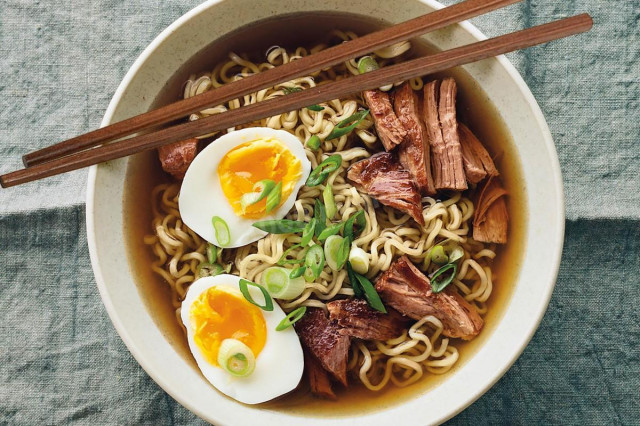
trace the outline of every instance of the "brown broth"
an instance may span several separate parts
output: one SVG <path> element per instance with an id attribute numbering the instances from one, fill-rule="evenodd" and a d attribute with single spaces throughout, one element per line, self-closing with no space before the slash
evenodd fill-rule
<path id="1" fill-rule="evenodd" d="M 524 234 L 527 218 L 527 210 L 524 183 L 512 139 L 501 117 L 484 92 L 463 69 L 458 68 L 433 77 L 452 76 L 458 84 L 458 112 L 460 119 L 468 125 L 485 145 L 494 158 L 509 196 L 507 202 L 510 219 L 508 245 L 500 248 L 496 260 L 492 266 L 494 286 L 488 305 L 484 328 L 478 337 L 469 342 L 453 342 L 461 357 L 449 373 L 440 376 L 427 374 L 417 383 L 405 388 L 397 388 L 390 385 L 380 392 L 372 392 L 360 385 L 337 390 L 338 402 L 313 398 L 305 386 L 272 402 L 261 404 L 262 408 L 304 416 L 336 417 L 356 415 L 363 412 L 379 411 L 424 394 L 461 368 L 483 344 L 492 333 L 505 312 L 519 273 L 525 249 Z M 166 339 L 185 360 L 196 367 L 181 327 L 177 321 L 171 303 L 169 287 L 149 267 L 153 260 L 153 254 L 143 242 L 144 235 L 153 234 L 150 193 L 154 186 L 168 179 L 161 169 L 155 152 L 147 152 L 135 156 L 129 161 L 124 198 L 125 232 L 129 264 L 144 303 Z M 334 29 L 348 29 L 362 35 L 386 24 L 380 21 L 356 15 L 337 14 L 328 12 L 303 15 L 288 15 L 252 24 L 250 37 L 246 37 L 246 28 L 232 33 L 216 41 L 199 53 L 171 78 L 153 103 L 155 107 L 179 100 L 184 82 L 190 74 L 212 68 L 219 61 L 224 60 L 227 52 L 257 52 L 263 55 L 267 48 L 275 44 L 287 47 L 311 45 L 317 38 L 317 34 L 325 34 Z M 422 54 L 435 51 L 421 40 L 414 44 L 414 52 Z M 295 39 L 283 35 L 282 28 L 288 28 L 287 34 L 295 34 Z"/>

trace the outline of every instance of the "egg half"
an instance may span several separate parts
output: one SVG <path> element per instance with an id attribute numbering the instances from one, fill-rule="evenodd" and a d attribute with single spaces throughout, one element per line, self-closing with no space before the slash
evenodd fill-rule
<path id="1" fill-rule="evenodd" d="M 264 237 L 266 233 L 252 226 L 257 220 L 282 219 L 293 206 L 298 192 L 306 181 L 311 169 L 311 164 L 307 158 L 302 143 L 293 135 L 287 131 L 256 127 L 231 132 L 214 141 L 197 155 L 185 174 L 179 197 L 179 209 L 183 222 L 204 239 L 218 246 L 231 247 L 240 247 Z M 281 202 L 270 212 L 266 214 L 266 198 L 243 209 L 241 205 L 242 196 L 253 191 L 254 184 L 265 179 L 269 179 L 282 184 Z M 230 238 L 229 244 L 219 244 L 211 219 L 215 216 L 222 218 L 229 228 Z"/>
<path id="2" fill-rule="evenodd" d="M 181 307 L 181 319 L 187 330 L 188 344 L 200 370 L 208 381 L 221 392 L 241 402 L 248 404 L 255 404 L 267 401 L 295 389 L 302 376 L 304 365 L 303 354 L 299 339 L 292 326 L 280 332 L 275 330 L 277 326 L 286 315 L 274 301 L 274 311 L 264 311 L 246 300 L 239 289 L 240 278 L 234 275 L 224 274 L 211 277 L 200 278 L 190 286 Z M 235 377 L 217 364 L 218 350 L 222 341 L 228 338 L 240 340 L 250 348 L 256 358 L 255 371 L 246 377 Z M 249 293 L 255 301 L 263 301 L 263 295 L 257 288 L 249 286 Z"/>

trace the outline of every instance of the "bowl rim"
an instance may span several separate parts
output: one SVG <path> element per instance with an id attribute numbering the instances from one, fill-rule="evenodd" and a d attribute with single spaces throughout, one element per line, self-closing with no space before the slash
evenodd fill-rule
<path id="1" fill-rule="evenodd" d="M 517 86 L 524 98 L 531 108 L 532 117 L 543 135 L 542 142 L 546 149 L 551 170 L 553 184 L 556 189 L 557 198 L 553 200 L 557 207 L 554 216 L 558 222 L 554 234 L 549 237 L 553 242 L 554 253 L 550 256 L 554 262 L 548 266 L 550 281 L 541 297 L 535 318 L 530 323 L 518 346 L 502 364 L 500 368 L 492 373 L 492 379 L 477 387 L 474 393 L 459 403 L 457 409 L 451 411 L 446 415 L 433 419 L 433 423 L 442 423 L 458 414 L 478 399 L 506 373 L 520 356 L 537 330 L 546 312 L 557 281 L 563 248 L 565 227 L 565 196 L 559 160 L 550 130 L 542 112 L 530 89 L 518 71 L 504 55 L 494 58 Z M 131 336 L 119 315 L 107 291 L 108 286 L 102 272 L 102 266 L 98 257 L 98 244 L 95 236 L 96 230 L 95 211 L 95 185 L 98 172 L 102 166 L 97 164 L 89 169 L 86 196 L 86 220 L 87 240 L 92 267 L 100 296 L 111 321 L 122 340 L 136 361 L 157 384 L 183 406 L 201 418 L 209 421 L 210 417 L 174 390 L 164 378 L 160 371 L 156 370 L 145 361 L 145 353 Z M 210 8 L 227 0 L 208 0 L 182 15 L 165 29 L 145 48 L 132 65 L 119 85 L 111 100 L 101 123 L 101 127 L 110 124 L 117 106 L 121 102 L 127 88 L 148 59 L 152 56 L 158 47 L 173 34 L 175 30 Z M 468 21 L 456 24 L 478 41 L 488 39 L 481 31 Z M 435 0 L 416 0 L 434 9 L 442 9 L 444 5 Z"/>

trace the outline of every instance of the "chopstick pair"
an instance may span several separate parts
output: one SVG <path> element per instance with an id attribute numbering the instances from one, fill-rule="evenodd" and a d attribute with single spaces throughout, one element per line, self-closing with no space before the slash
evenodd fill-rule
<path id="1" fill-rule="evenodd" d="M 27 168 L 0 176 L 0 185 L 6 188 L 152 149 L 171 143 L 275 115 L 399 81 L 421 76 L 587 31 L 592 27 L 593 21 L 588 14 L 578 15 L 428 56 L 385 67 L 375 71 L 341 80 L 204 118 L 90 149 L 96 145 L 114 140 L 146 128 L 154 127 L 212 106 L 343 61 L 489 11 L 515 3 L 521 0 L 469 0 L 385 29 L 224 86 L 205 93 L 97 130 L 27 155 L 23 158 Z"/>

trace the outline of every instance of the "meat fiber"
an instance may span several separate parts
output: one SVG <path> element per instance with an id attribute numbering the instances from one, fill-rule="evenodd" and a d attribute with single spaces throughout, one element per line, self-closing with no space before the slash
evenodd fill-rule
<path id="1" fill-rule="evenodd" d="M 402 168 L 397 159 L 391 153 L 379 153 L 368 158 L 352 164 L 348 170 L 347 177 L 357 189 L 368 194 L 376 199 L 381 203 L 399 210 L 408 214 L 417 222 L 423 226 L 425 222 L 422 215 L 421 196 L 408 170 Z"/>
<path id="2" fill-rule="evenodd" d="M 376 129 L 378 135 L 386 151 L 389 151 L 402 142 L 406 136 L 407 132 L 394 113 L 388 94 L 379 90 L 368 90 L 363 92 L 363 96 L 370 110 Z"/>
<path id="3" fill-rule="evenodd" d="M 304 354 L 305 367 L 312 394 L 319 397 L 327 399 L 336 400 L 337 398 L 333 391 L 329 376 L 314 356 L 310 354 L 305 349 Z"/>
<path id="4" fill-rule="evenodd" d="M 323 309 L 315 308 L 309 308 L 304 316 L 298 321 L 294 325 L 296 331 L 305 347 L 319 362 L 322 367 L 346 387 L 347 383 L 347 374 L 346 369 L 351 337 L 344 335 L 339 332 L 340 327 L 335 323 L 329 320 Z"/>
<path id="5" fill-rule="evenodd" d="M 438 80 L 430 82 L 424 86 L 423 112 L 430 146 L 433 178 L 436 189 L 462 190 L 467 189 L 467 185 L 463 167 L 462 152 L 458 137 L 455 104 L 457 90 L 454 79 L 446 79 L 441 84 Z"/>
<path id="6" fill-rule="evenodd" d="M 197 154 L 198 139 L 194 138 L 182 141 L 159 147 L 158 149 L 158 154 L 163 170 L 169 173 L 179 180 L 182 180 L 189 166 Z"/>
<path id="7" fill-rule="evenodd" d="M 400 164 L 410 172 L 420 191 L 424 195 L 434 195 L 436 192 L 431 172 L 430 145 L 429 147 L 427 132 L 419 113 L 419 108 L 420 102 L 418 93 L 415 92 L 407 82 L 399 88 L 395 90 L 393 96 L 395 113 L 407 132 L 407 136 L 400 144 L 397 149 Z"/>
<path id="8" fill-rule="evenodd" d="M 482 187 L 478 187 L 479 195 L 475 204 L 473 224 L 473 238 L 477 241 L 503 244 L 507 242 L 508 224 L 508 214 L 505 199 L 507 192 L 503 188 L 498 177 L 490 177 Z"/>
<path id="9" fill-rule="evenodd" d="M 499 174 L 490 155 L 482 144 L 466 125 L 458 123 L 458 132 L 459 140 L 462 150 L 464 168 L 467 181 L 471 183 L 476 184 L 484 179 L 487 175 L 492 176 L 496 176 Z"/>
<path id="10" fill-rule="evenodd" d="M 402 256 L 392 264 L 388 270 L 380 276 L 376 283 L 376 289 L 383 300 L 401 313 L 414 319 L 418 320 L 428 315 L 433 315 L 443 323 L 443 335 L 450 337 L 469 340 L 476 336 L 482 328 L 484 322 L 475 309 L 455 291 L 450 290 L 450 287 L 439 293 L 433 293 L 431 287 L 429 279 L 410 262 L 406 256 Z"/>
<path id="11" fill-rule="evenodd" d="M 346 299 L 334 301 L 327 303 L 328 308 L 331 320 L 336 321 L 341 328 L 339 332 L 344 335 L 348 335 L 357 338 L 367 340 L 388 340 L 400 335 L 407 326 L 409 319 L 403 316 L 393 309 L 389 308 L 386 314 L 375 310 L 368 305 L 366 301 L 354 299 Z"/>

